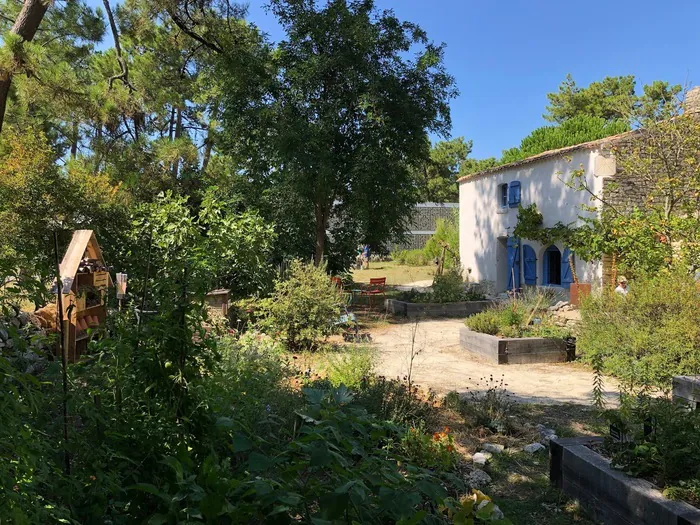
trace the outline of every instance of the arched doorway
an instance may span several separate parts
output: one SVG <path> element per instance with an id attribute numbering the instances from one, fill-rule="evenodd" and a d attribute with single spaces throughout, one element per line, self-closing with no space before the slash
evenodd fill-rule
<path id="1" fill-rule="evenodd" d="M 562 275 L 561 271 L 562 265 L 562 255 L 560 251 L 556 246 L 552 245 L 545 250 L 543 260 L 543 284 L 547 285 L 560 286 L 562 283 Z"/>

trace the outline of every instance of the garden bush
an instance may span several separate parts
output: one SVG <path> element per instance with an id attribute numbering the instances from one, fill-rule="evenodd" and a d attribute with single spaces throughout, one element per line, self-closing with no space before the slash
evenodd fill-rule
<path id="1" fill-rule="evenodd" d="M 316 350 L 326 337 L 331 334 L 335 323 L 339 317 L 344 300 L 336 286 L 332 283 L 324 267 L 316 267 L 312 264 L 294 260 L 291 265 L 287 278 L 276 283 L 274 292 L 271 297 L 262 301 L 260 310 L 262 318 L 261 325 L 267 333 L 281 337 L 290 351 Z"/>
<path id="2" fill-rule="evenodd" d="M 412 250 L 394 250 L 391 254 L 392 260 L 397 262 L 398 264 L 412 266 L 425 266 L 431 264 L 431 259 L 427 258 L 422 250 L 418 249 Z"/>
<path id="3" fill-rule="evenodd" d="M 636 477 L 649 479 L 664 489 L 664 494 L 674 499 L 684 499 L 695 505 L 700 504 L 700 417 L 700 411 L 689 410 L 686 405 L 672 401 L 666 398 L 653 398 L 646 396 L 634 397 L 624 396 L 621 410 L 607 411 L 608 418 L 630 439 L 624 443 L 606 442 L 605 450 L 612 458 L 613 465 Z"/>
<path id="4" fill-rule="evenodd" d="M 684 273 L 672 272 L 662 272 L 652 277 L 636 279 L 630 286 L 628 295 L 602 294 L 592 296 L 582 305 L 582 323 L 577 341 L 577 346 L 586 362 L 600 365 L 603 372 L 613 375 L 621 379 L 623 387 L 630 390 L 649 388 L 670 390 L 673 375 L 697 374 L 700 369 L 700 294 L 692 277 Z"/>
<path id="5" fill-rule="evenodd" d="M 426 259 L 430 261 L 442 255 L 443 247 L 442 243 L 446 243 L 451 251 L 446 253 L 445 262 L 445 267 L 459 266 L 459 262 L 453 254 L 459 254 L 459 222 L 458 211 L 455 209 L 450 218 L 444 219 L 445 218 L 437 219 L 435 232 L 427 242 L 423 249 L 423 253 Z"/>
<path id="6" fill-rule="evenodd" d="M 571 331 L 564 327 L 560 327 L 554 324 L 552 316 L 546 309 L 548 305 L 548 295 L 512 299 L 493 306 L 487 310 L 468 317 L 465 321 L 465 325 L 473 331 L 493 335 L 516 338 L 527 337 L 537 337 L 559 339 L 564 339 L 571 336 Z"/>

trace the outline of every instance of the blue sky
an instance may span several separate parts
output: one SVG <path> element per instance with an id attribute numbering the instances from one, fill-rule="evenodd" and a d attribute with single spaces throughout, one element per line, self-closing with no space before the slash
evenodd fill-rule
<path id="1" fill-rule="evenodd" d="M 607 76 L 634 74 L 639 85 L 659 79 L 681 84 L 700 84 L 700 33 L 696 30 L 700 16 L 700 1 L 686 0 L 660 2 L 656 0 L 562 0 L 376 0 L 378 8 L 393 9 L 400 18 L 418 23 L 434 41 L 447 43 L 446 64 L 461 93 L 452 103 L 453 136 L 463 136 L 474 141 L 473 157 L 499 156 L 502 150 L 519 144 L 520 140 L 536 127 L 545 124 L 542 115 L 547 104 L 546 93 L 554 91 L 569 72 L 580 86 Z M 249 18 L 274 40 L 279 40 L 283 35 L 274 19 L 264 11 L 265 0 L 250 0 Z"/>
<path id="2" fill-rule="evenodd" d="M 547 103 L 546 93 L 555 91 L 568 72 L 582 86 L 606 76 L 635 74 L 640 89 L 642 84 L 658 79 L 681 84 L 700 85 L 700 39 L 696 28 L 700 15 L 700 2 L 696 0 L 659 1 L 655 0 L 562 0 L 375 0 L 380 9 L 393 9 L 400 18 L 420 24 L 434 41 L 447 43 L 446 64 L 461 93 L 452 103 L 453 136 L 463 136 L 474 141 L 473 157 L 500 156 L 501 151 L 516 145 L 533 129 L 546 123 L 542 118 Z M 249 0 L 249 19 L 276 41 L 284 36 L 273 17 L 264 10 L 265 0 Z M 88 0 L 91 5 L 102 5 L 100 0 Z"/>

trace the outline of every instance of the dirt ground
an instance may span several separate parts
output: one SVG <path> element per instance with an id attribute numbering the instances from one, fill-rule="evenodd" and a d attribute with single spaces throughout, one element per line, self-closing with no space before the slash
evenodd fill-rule
<path id="1" fill-rule="evenodd" d="M 592 372 L 574 364 L 499 365 L 479 359 L 459 348 L 459 330 L 463 323 L 462 319 L 427 320 L 419 322 L 416 329 L 414 348 L 418 352 L 413 362 L 411 375 L 414 383 L 425 388 L 429 388 L 440 394 L 455 390 L 461 393 L 471 390 L 482 390 L 486 388 L 483 378 L 488 379 L 491 374 L 496 381 L 503 378 L 508 390 L 518 401 L 532 403 L 557 404 L 564 403 L 591 404 Z M 409 372 L 414 323 L 403 323 L 380 327 L 372 331 L 372 336 L 380 351 L 377 373 L 388 377 L 405 377 Z M 617 385 L 611 378 L 605 381 L 608 404 L 616 404 Z"/>

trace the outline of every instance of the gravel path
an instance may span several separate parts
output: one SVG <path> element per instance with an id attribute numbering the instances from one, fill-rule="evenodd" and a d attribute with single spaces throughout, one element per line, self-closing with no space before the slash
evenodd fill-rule
<path id="1" fill-rule="evenodd" d="M 569 364 L 498 365 L 481 360 L 460 349 L 459 332 L 463 320 L 422 320 L 417 326 L 415 338 L 415 349 L 419 351 L 413 362 L 412 375 L 414 383 L 442 394 L 454 390 L 465 393 L 468 389 L 484 389 L 483 383 L 478 385 L 479 379 L 493 375 L 494 379 L 504 379 L 516 399 L 523 402 L 553 404 L 568 403 L 591 404 L 592 373 L 584 368 Z M 377 372 L 387 377 L 402 377 L 407 376 L 410 364 L 411 345 L 414 323 L 404 323 L 373 331 L 373 341 L 380 347 L 380 357 Z M 616 402 L 616 385 L 613 380 L 606 380 L 606 396 L 611 404 Z"/>

